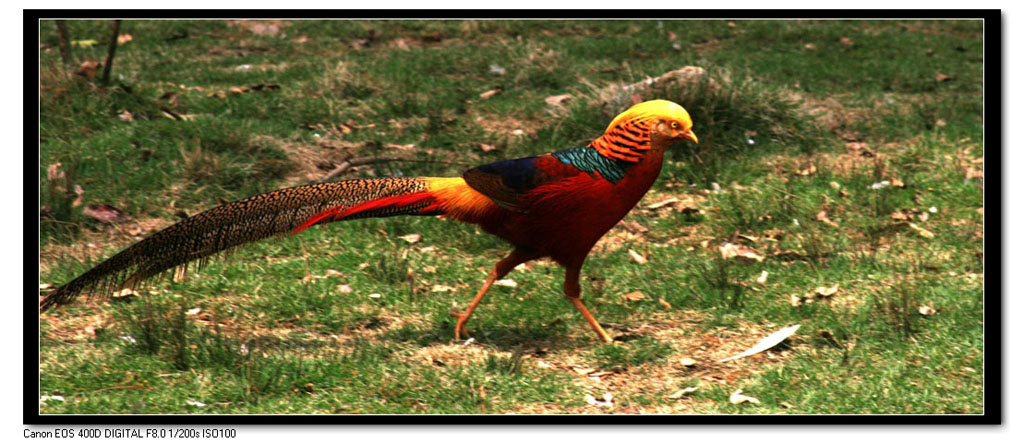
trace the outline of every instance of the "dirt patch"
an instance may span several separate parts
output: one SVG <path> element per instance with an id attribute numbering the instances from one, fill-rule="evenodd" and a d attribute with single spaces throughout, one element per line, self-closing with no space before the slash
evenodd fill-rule
<path id="1" fill-rule="evenodd" d="M 691 311 L 674 311 L 657 314 L 645 314 L 645 320 L 629 323 L 633 333 L 651 337 L 670 344 L 675 351 L 656 363 L 648 363 L 619 372 L 595 371 L 588 372 L 586 358 L 579 348 L 554 351 L 540 357 L 526 355 L 523 367 L 530 371 L 559 371 L 572 376 L 573 384 L 602 403 L 604 394 L 611 394 L 611 405 L 590 405 L 584 397 L 569 400 L 575 405 L 567 407 L 541 404 L 526 405 L 508 412 L 535 414 L 567 413 L 590 414 L 625 413 L 630 414 L 690 413 L 729 401 L 726 395 L 717 400 L 696 399 L 691 395 L 684 395 L 666 404 L 662 401 L 674 393 L 697 382 L 698 390 L 706 391 L 717 385 L 725 387 L 729 393 L 742 386 L 743 382 L 783 362 L 806 345 L 796 343 L 784 350 L 771 350 L 745 358 L 722 363 L 716 361 L 741 352 L 783 326 L 770 324 L 760 325 L 744 322 L 735 327 L 724 327 L 704 332 L 696 332 L 701 315 Z M 645 405 L 637 401 L 641 397 L 654 400 L 653 404 Z M 682 361 L 685 357 L 696 362 L 688 365 Z"/>
<path id="2" fill-rule="evenodd" d="M 459 366 L 482 365 L 488 357 L 493 355 L 498 357 L 509 358 L 512 354 L 508 352 L 489 350 L 479 346 L 466 346 L 462 344 L 438 344 L 417 349 L 406 358 L 409 362 L 426 366 Z"/>
<path id="3" fill-rule="evenodd" d="M 148 217 L 136 220 L 132 220 L 127 223 L 118 225 L 101 225 L 99 229 L 83 228 L 73 244 L 42 244 L 40 250 L 40 273 L 49 272 L 52 266 L 65 259 L 69 258 L 80 263 L 94 263 L 113 255 L 110 249 L 122 249 L 172 224 L 167 219 Z M 51 282 L 58 285 L 63 282 Z"/>
<path id="4" fill-rule="evenodd" d="M 494 116 L 488 116 L 478 115 L 473 119 L 480 127 L 494 138 L 501 140 L 507 140 L 515 137 L 532 136 L 545 125 L 540 121 L 534 120 L 522 120 L 510 115 Z"/>
<path id="5" fill-rule="evenodd" d="M 281 140 L 271 136 L 262 135 L 254 137 L 254 142 L 276 146 L 283 150 L 295 165 L 290 174 L 285 177 L 285 186 L 290 186 L 310 183 L 323 177 L 336 166 L 348 159 L 358 155 L 358 150 L 366 146 L 365 143 L 356 143 L 343 140 L 329 128 L 322 133 L 315 144 Z"/>
<path id="6" fill-rule="evenodd" d="M 40 315 L 40 322 L 48 331 L 48 338 L 52 338 L 66 344 L 87 342 L 93 338 L 106 327 L 109 317 L 105 312 L 83 315 L 58 315 L 49 312 Z"/>

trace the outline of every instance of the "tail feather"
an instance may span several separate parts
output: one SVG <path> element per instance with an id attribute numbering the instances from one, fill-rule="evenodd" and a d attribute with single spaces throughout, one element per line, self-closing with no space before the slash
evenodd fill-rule
<path id="1" fill-rule="evenodd" d="M 200 268 L 212 255 L 249 243 L 292 231 L 297 232 L 314 224 L 344 219 L 411 214 L 437 213 L 431 202 L 422 198 L 428 189 L 425 178 L 402 178 L 359 179 L 287 188 L 258 195 L 222 205 L 185 219 L 158 232 L 116 254 L 68 283 L 53 290 L 41 299 L 40 307 L 42 311 L 52 306 L 69 303 L 83 293 L 108 297 L 111 290 L 131 287 L 172 269 L 182 271 L 191 262 L 198 260 Z M 389 201 L 402 196 L 415 196 L 423 202 L 396 206 L 392 203 L 369 207 L 376 201 Z M 366 208 L 355 213 L 348 209 L 361 207 Z"/>
<path id="2" fill-rule="evenodd" d="M 402 215 L 438 215 L 442 212 L 436 212 L 439 207 L 437 200 L 433 194 L 425 191 L 377 199 L 350 206 L 340 205 L 321 212 L 311 217 L 305 222 L 293 230 L 291 234 L 296 234 L 313 225 L 317 224 L 356 218 L 379 217 L 384 217 Z"/>

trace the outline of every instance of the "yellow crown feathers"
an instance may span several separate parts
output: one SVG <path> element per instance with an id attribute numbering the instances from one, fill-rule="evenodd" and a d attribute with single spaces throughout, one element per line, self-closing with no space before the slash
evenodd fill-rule
<path id="1" fill-rule="evenodd" d="M 658 99 L 644 102 L 635 105 L 623 112 L 613 119 L 606 129 L 606 133 L 610 131 L 614 128 L 628 121 L 662 119 L 666 119 L 680 121 L 685 129 L 692 127 L 692 121 L 686 110 L 681 106 L 671 101 Z"/>

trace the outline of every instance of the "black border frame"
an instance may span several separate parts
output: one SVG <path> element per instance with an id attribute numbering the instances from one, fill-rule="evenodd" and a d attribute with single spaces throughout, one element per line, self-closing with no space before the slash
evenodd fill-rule
<path id="1" fill-rule="evenodd" d="M 354 10 L 114 10 L 24 9 L 23 14 L 25 92 L 38 87 L 38 32 L 40 20 L 64 18 L 85 19 L 119 18 L 128 19 L 434 19 L 656 19 L 700 20 L 705 19 L 979 19 L 984 21 L 984 109 L 986 117 L 984 134 L 988 157 L 994 156 L 998 168 L 988 168 L 988 178 L 998 185 L 990 189 L 986 199 L 997 202 L 994 208 L 989 208 L 986 228 L 994 221 L 995 242 L 986 242 L 986 248 L 996 247 L 995 256 L 988 250 L 985 257 L 997 257 L 998 265 L 987 269 L 986 289 L 995 285 L 994 297 L 986 297 L 986 314 L 985 343 L 985 413 L 977 415 L 685 415 L 275 415 L 44 415 L 39 413 L 38 365 L 39 331 L 36 299 L 25 295 L 23 304 L 24 337 L 23 423 L 27 425 L 115 425 L 119 427 L 151 425 L 300 425 L 325 424 L 370 425 L 419 424 L 440 425 L 463 424 L 638 424 L 782 425 L 805 424 L 830 425 L 984 425 L 1003 424 L 1003 355 L 1006 351 L 1002 338 L 1004 331 L 1002 260 L 1002 176 L 1003 88 L 1002 10 L 993 9 L 920 10 L 904 9 L 878 10 L 643 10 L 648 16 L 638 15 L 638 10 Z M 25 152 L 35 152 L 36 165 L 25 161 L 25 237 L 38 240 L 38 93 L 24 95 L 24 115 L 37 117 L 26 121 L 26 128 L 35 128 L 35 137 L 24 135 Z M 25 294 L 36 294 L 39 274 L 35 270 L 35 279 L 25 277 Z M 38 259 L 37 241 L 25 245 L 26 264 L 33 255 Z M 28 202 L 37 202 L 36 208 L 27 207 Z"/>

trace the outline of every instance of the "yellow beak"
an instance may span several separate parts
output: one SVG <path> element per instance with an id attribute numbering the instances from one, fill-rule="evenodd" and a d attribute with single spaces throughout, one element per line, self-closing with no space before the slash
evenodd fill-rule
<path id="1" fill-rule="evenodd" d="M 694 134 L 692 130 L 690 130 L 683 134 L 684 138 L 690 140 L 696 144 L 698 144 L 698 137 Z"/>

